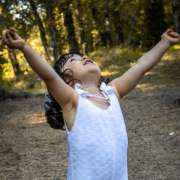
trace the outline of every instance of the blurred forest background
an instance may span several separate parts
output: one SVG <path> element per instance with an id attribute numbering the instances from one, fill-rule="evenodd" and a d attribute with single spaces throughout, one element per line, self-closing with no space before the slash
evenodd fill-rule
<path id="1" fill-rule="evenodd" d="M 119 74 L 125 71 L 130 66 L 130 62 L 136 61 L 143 53 L 154 46 L 160 39 L 161 34 L 170 26 L 180 33 L 180 0 L 89 0 L 73 0 L 75 1 L 66 0 L 0 0 L 0 35 L 7 28 L 14 27 L 20 35 L 52 65 L 57 60 L 58 56 L 71 50 L 78 50 L 91 56 L 103 68 L 102 75 L 106 76 Z M 4 47 L 0 47 L 0 82 L 3 87 L 18 88 L 27 89 L 43 87 L 43 83 L 31 69 L 20 51 L 8 49 Z M 179 44 L 170 49 L 175 50 L 180 49 Z"/>
<path id="2" fill-rule="evenodd" d="M 180 33 L 180 0 L 63 0 L 0 0 L 0 40 L 4 29 L 14 27 L 21 36 L 38 52 L 47 60 L 50 65 L 53 65 L 60 55 L 71 50 L 78 50 L 93 58 L 100 67 L 103 75 L 112 78 L 119 76 L 136 63 L 137 59 L 153 47 L 160 39 L 163 32 L 168 28 L 172 28 Z M 42 104 L 44 97 L 45 85 L 39 77 L 32 70 L 25 59 L 22 53 L 18 50 L 11 50 L 6 47 L 0 46 L 0 179 L 3 180 L 53 180 L 66 180 L 67 156 L 66 136 L 65 132 L 52 129 L 46 121 Z M 161 60 L 153 69 L 146 73 L 135 89 L 120 101 L 128 132 L 129 152 L 128 158 L 129 180 L 177 180 L 180 176 L 180 119 L 180 43 L 170 47 Z"/>

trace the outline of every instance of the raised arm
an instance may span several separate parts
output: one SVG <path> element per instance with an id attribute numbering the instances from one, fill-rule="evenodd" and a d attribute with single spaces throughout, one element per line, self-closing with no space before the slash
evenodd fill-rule
<path id="1" fill-rule="evenodd" d="M 145 73 L 154 67 L 161 59 L 161 58 L 167 50 L 170 45 L 176 43 L 178 43 L 180 40 L 180 35 L 173 31 L 169 29 L 167 31 L 162 34 L 161 39 L 153 48 L 146 53 L 140 58 L 138 59 L 136 64 L 134 65 L 129 69 L 122 75 L 120 77 L 116 78 L 108 84 L 115 87 L 117 91 L 119 96 L 122 97 L 124 96 L 134 88 L 139 82 L 143 77 Z"/>
<path id="2" fill-rule="evenodd" d="M 74 92 L 73 88 L 72 88 L 64 82 L 54 70 L 47 62 L 47 61 L 43 59 L 40 55 L 25 42 L 12 28 L 11 30 L 7 30 L 4 34 L 3 39 L 4 44 L 5 44 L 11 48 L 16 48 L 22 51 L 27 61 L 31 67 L 42 79 L 45 83 L 48 89 L 53 96 L 63 109 L 67 104 L 73 103 L 74 99 Z"/>

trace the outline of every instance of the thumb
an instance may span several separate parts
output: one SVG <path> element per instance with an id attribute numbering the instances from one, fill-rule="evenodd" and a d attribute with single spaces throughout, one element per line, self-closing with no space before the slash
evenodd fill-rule
<path id="1" fill-rule="evenodd" d="M 7 37 L 10 43 L 13 43 L 13 39 L 11 34 L 9 30 L 7 33 Z"/>
<path id="2" fill-rule="evenodd" d="M 12 35 L 13 39 L 20 39 L 20 37 L 16 32 L 14 29 L 10 29 L 10 34 Z"/>
<path id="3" fill-rule="evenodd" d="M 13 38 L 17 40 L 18 39 L 22 39 L 21 36 L 19 36 L 16 29 L 12 27 L 9 29 L 11 34 L 12 34 Z"/>

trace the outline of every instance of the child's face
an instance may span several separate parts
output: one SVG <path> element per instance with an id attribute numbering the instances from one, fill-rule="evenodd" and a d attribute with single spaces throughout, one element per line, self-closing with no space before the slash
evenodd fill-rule
<path id="1" fill-rule="evenodd" d="M 100 77 L 101 73 L 100 67 L 91 59 L 86 56 L 82 56 L 75 54 L 73 56 L 69 58 L 65 64 L 64 63 L 63 70 L 64 70 L 68 68 L 72 70 L 73 72 L 73 78 L 75 78 L 82 81 L 86 79 L 88 76 L 93 74 L 98 78 Z"/>

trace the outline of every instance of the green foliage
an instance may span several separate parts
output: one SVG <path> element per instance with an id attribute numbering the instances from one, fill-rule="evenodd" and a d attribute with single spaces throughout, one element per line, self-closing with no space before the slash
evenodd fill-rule
<path id="1" fill-rule="evenodd" d="M 78 45 L 82 53 L 89 53 L 105 68 L 113 66 L 113 61 L 124 69 L 128 68 L 131 62 L 139 57 L 140 53 L 140 50 L 133 50 L 138 48 L 144 50 L 146 50 L 154 45 L 160 38 L 161 33 L 174 24 L 173 15 L 172 2 L 167 0 L 108 0 L 101 0 L 97 1 L 93 0 L 54 1 L 48 0 L 43 1 L 39 0 L 16 0 L 12 1 L 8 0 L 0 0 L 0 35 L 4 29 L 12 26 L 17 29 L 18 33 L 24 38 L 43 56 L 49 61 L 49 56 L 51 60 L 50 63 L 55 63 L 52 59 L 56 59 L 58 55 L 68 52 L 73 43 Z M 1 82 L 6 76 L 10 76 L 3 81 L 10 81 L 6 79 L 14 79 L 13 74 L 13 67 L 7 53 L 2 48 L 0 57 L 1 61 L 0 78 Z M 32 71 L 22 54 L 18 51 L 16 51 L 16 56 L 23 74 L 28 76 Z M 71 13 L 72 22 L 68 20 L 65 24 L 65 15 L 70 9 Z M 32 2 L 34 2 L 34 9 L 32 8 Z M 128 67 L 122 67 L 124 63 Z M 19 76 L 14 78 L 18 80 Z"/>
<path id="2" fill-rule="evenodd" d="M 0 54 L 0 83 L 2 83 L 3 79 L 3 65 L 6 61 L 6 59 L 2 56 L 4 55 Z"/>
<path id="3" fill-rule="evenodd" d="M 142 56 L 143 52 L 139 49 L 132 49 L 131 47 L 115 46 L 117 47 L 109 48 L 100 48 L 97 50 L 89 54 L 92 59 L 93 57 L 93 60 L 100 65 L 102 71 L 107 70 L 108 70 L 114 74 L 120 74 L 127 70 L 132 64 L 136 62 L 139 57 Z"/>

